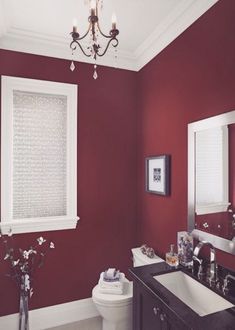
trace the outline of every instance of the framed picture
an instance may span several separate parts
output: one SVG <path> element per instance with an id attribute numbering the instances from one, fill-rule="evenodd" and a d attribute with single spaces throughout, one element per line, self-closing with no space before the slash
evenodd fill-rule
<path id="1" fill-rule="evenodd" d="M 169 195 L 170 193 L 169 171 L 170 163 L 170 156 L 168 155 L 159 155 L 161 156 L 147 157 L 146 160 L 146 191 L 152 193 L 162 195 Z"/>

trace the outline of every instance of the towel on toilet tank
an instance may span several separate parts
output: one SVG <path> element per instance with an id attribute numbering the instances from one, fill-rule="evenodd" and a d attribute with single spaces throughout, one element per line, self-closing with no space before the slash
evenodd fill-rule
<path id="1" fill-rule="evenodd" d="M 124 289 L 124 285 L 125 277 L 124 273 L 122 273 L 118 271 L 113 275 L 115 276 L 108 276 L 108 279 L 107 276 L 107 270 L 106 272 L 102 272 L 100 275 L 99 283 L 99 290 L 101 293 L 110 294 L 119 294 L 119 295 L 123 294 Z"/>

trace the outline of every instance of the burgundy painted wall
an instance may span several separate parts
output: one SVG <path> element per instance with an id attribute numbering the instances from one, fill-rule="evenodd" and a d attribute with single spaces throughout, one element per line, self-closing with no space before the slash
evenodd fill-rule
<path id="1" fill-rule="evenodd" d="M 235 2 L 232 0 L 220 1 L 199 19 L 163 51 L 142 69 L 138 74 L 139 91 L 140 97 L 138 121 L 138 205 L 138 226 L 139 243 L 145 242 L 155 248 L 163 257 L 169 249 L 170 243 L 176 243 L 176 232 L 187 228 L 187 124 L 194 121 L 235 109 L 235 44 L 234 40 L 235 22 Z M 149 194 L 144 191 L 144 157 L 169 153 L 171 157 L 171 196 L 166 197 Z M 221 252 L 218 255 L 220 262 L 235 269 L 235 257 Z"/>
<path id="2" fill-rule="evenodd" d="M 127 273 L 127 268 L 131 266 L 130 249 L 135 245 L 136 231 L 136 147 L 136 73 L 128 71 L 102 67 L 98 68 L 99 77 L 96 82 L 92 77 L 93 66 L 81 63 L 73 73 L 69 69 L 70 61 L 0 50 L 0 75 L 6 75 L 78 84 L 78 214 L 81 219 L 76 230 L 72 230 L 32 234 L 16 235 L 16 244 L 25 249 L 41 234 L 55 243 L 56 248 L 48 257 L 43 268 L 36 273 L 34 284 L 34 294 L 30 302 L 31 309 L 62 303 L 84 298 L 90 297 L 93 286 L 97 283 L 99 274 L 104 269 L 111 266 L 116 267 Z M 4 277 L 7 270 L 6 264 L 0 261 L 0 316 L 12 313 L 18 312 L 18 293 L 15 285 L 11 279 Z M 2 261 L 3 253 L 1 248 L 0 257 Z"/>
<path id="3" fill-rule="evenodd" d="M 226 0 L 218 3 L 138 73 L 101 67 L 99 69 L 100 78 L 95 82 L 92 78 L 92 65 L 80 64 L 74 73 L 69 72 L 69 61 L 5 51 L 0 50 L 0 74 L 79 84 L 78 135 L 78 215 L 82 218 L 76 230 L 45 233 L 45 237 L 54 241 L 57 247 L 47 259 L 45 265 L 35 276 L 35 293 L 29 305 L 32 309 L 89 297 L 100 272 L 108 266 L 115 266 L 126 272 L 131 263 L 130 248 L 144 242 L 153 246 L 162 257 L 169 248 L 169 244 L 176 241 L 176 231 L 187 229 L 187 123 L 235 109 L 235 44 L 234 40 L 235 22 L 235 4 L 233 0 Z M 171 195 L 167 197 L 153 195 L 145 192 L 144 163 L 145 156 L 171 154 Z M 0 315 L 10 314 L 18 311 L 18 294 L 13 282 L 5 277 L 6 265 L 0 262 Z M 26 248 L 39 234 L 17 235 L 17 244 Z M 235 257 L 219 252 L 219 259 L 226 265 L 235 268 Z"/>

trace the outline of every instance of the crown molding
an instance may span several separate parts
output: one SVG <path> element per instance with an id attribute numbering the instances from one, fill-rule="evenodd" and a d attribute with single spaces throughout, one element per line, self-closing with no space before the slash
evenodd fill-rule
<path id="1" fill-rule="evenodd" d="M 4 10 L 2 1 L 0 1 L 0 38 L 6 33 L 7 29 L 6 19 L 4 14 Z"/>
<path id="2" fill-rule="evenodd" d="M 52 57 L 70 60 L 72 59 L 71 52 L 69 45 L 71 41 L 69 38 L 63 38 L 56 36 L 52 36 L 43 34 L 39 34 L 32 31 L 11 27 L 13 28 L 9 28 L 2 38 L 0 38 L 0 49 L 10 50 L 15 51 L 39 55 Z M 131 52 L 125 51 L 118 49 L 117 54 L 117 59 L 115 59 L 115 53 L 109 50 L 104 57 L 97 59 L 97 64 L 100 65 L 136 71 L 136 61 L 133 61 L 133 55 Z M 80 52 L 79 55 L 77 52 L 73 57 L 73 61 L 89 63 L 90 64 L 94 64 L 94 60 L 86 57 Z"/>
<path id="3" fill-rule="evenodd" d="M 182 33 L 219 0 L 206 0 L 200 1 L 190 0 L 186 0 L 180 3 L 175 10 L 170 13 L 162 23 L 158 25 L 151 35 L 137 48 L 135 52 L 135 56 L 137 59 L 136 67 L 138 72 L 142 68 L 165 48 Z"/>
<path id="4" fill-rule="evenodd" d="M 112 67 L 134 71 L 139 71 L 174 40 L 193 23 L 219 0 L 185 0 L 180 2 L 178 6 L 159 24 L 153 32 L 134 52 L 123 50 L 119 47 L 117 54 L 117 59 L 115 59 L 115 54 L 111 51 L 107 52 L 106 56 L 97 59 L 97 64 L 105 66 Z M 32 31 L 20 29 L 15 27 L 7 28 L 6 21 L 3 16 L 2 4 L 0 1 L 0 48 L 3 49 L 39 55 L 71 60 L 71 51 L 69 47 L 70 38 L 63 38 L 46 34 L 39 34 Z M 94 60 L 86 57 L 79 52 L 74 55 L 73 60 L 79 62 L 94 64 Z"/>

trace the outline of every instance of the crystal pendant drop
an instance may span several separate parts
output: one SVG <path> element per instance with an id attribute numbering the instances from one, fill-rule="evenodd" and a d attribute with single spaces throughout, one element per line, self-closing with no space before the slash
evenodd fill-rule
<path id="1" fill-rule="evenodd" d="M 97 70 L 96 72 L 97 65 L 94 65 L 94 71 L 93 78 L 96 80 L 98 77 Z"/>
<path id="2" fill-rule="evenodd" d="M 73 72 L 75 68 L 74 62 L 72 61 L 70 66 L 70 70 Z"/>

